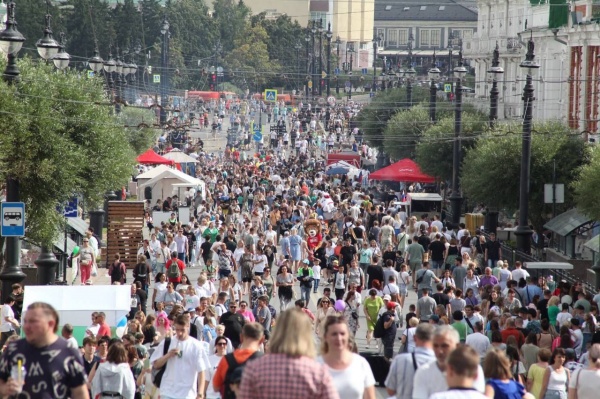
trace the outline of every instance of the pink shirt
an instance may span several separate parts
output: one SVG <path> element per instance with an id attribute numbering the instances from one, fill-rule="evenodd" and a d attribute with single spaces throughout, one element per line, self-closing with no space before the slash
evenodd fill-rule
<path id="1" fill-rule="evenodd" d="M 255 318 L 252 312 L 253 311 L 248 310 L 244 311 L 239 310 L 237 313 L 241 314 L 248 322 L 255 322 Z"/>

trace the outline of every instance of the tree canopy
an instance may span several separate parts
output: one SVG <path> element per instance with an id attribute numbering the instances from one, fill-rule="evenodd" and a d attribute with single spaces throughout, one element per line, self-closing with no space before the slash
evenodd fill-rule
<path id="1" fill-rule="evenodd" d="M 478 138 L 474 146 L 467 151 L 462 167 L 462 179 L 461 183 L 464 195 L 473 201 L 481 202 L 491 207 L 504 208 L 511 213 L 518 209 L 519 196 L 522 129 L 520 124 L 500 125 L 496 131 L 487 133 Z M 552 182 L 553 163 L 556 162 L 557 182 L 567 184 L 575 180 L 581 166 L 587 163 L 589 158 L 589 151 L 586 143 L 566 126 L 557 122 L 535 123 L 531 146 L 530 191 L 529 196 L 529 212 L 530 220 L 536 229 L 540 229 L 547 218 L 548 207 L 543 202 L 544 184 Z M 565 210 L 574 206 L 574 191 L 565 189 L 565 203 L 557 208 Z"/>
<path id="2" fill-rule="evenodd" d="M 37 243 L 48 245 L 52 243 L 63 221 L 62 215 L 56 209 L 74 196 L 81 195 L 89 206 L 98 206 L 106 191 L 126 184 L 131 174 L 136 154 L 131 145 L 130 134 L 113 114 L 102 86 L 102 79 L 83 77 L 75 72 L 57 73 L 52 64 L 35 63 L 24 58 L 18 62 L 22 82 L 11 86 L 0 80 L 0 125 L 8 127 L 0 137 L 0 179 L 5 180 L 9 175 L 18 179 L 20 186 L 20 198 L 26 205 L 26 225 L 28 238 Z M 1 61 L 0 68 L 4 70 L 5 62 Z"/>
<path id="3" fill-rule="evenodd" d="M 595 220 L 600 220 L 600 204 L 598 200 L 598 194 L 600 191 L 600 151 L 596 145 L 590 151 L 590 162 L 581 166 L 578 171 L 578 175 L 571 185 L 574 192 L 576 204 L 579 210 Z M 566 189 L 569 181 L 564 181 Z"/>

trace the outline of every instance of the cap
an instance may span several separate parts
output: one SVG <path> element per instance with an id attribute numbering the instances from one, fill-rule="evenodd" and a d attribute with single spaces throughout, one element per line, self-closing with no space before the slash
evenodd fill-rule
<path id="1" fill-rule="evenodd" d="M 309 264 L 310 263 L 308 259 L 304 259 L 303 262 L 305 264 Z"/>
<path id="2" fill-rule="evenodd" d="M 388 302 L 387 306 L 388 310 L 396 309 L 394 308 L 397 306 L 396 302 L 391 301 L 389 302 Z"/>
<path id="3" fill-rule="evenodd" d="M 386 295 L 383 296 L 383 300 L 385 301 L 386 300 L 391 301 L 391 296 L 386 294 Z"/>
<path id="4" fill-rule="evenodd" d="M 319 215 L 317 219 L 319 220 L 323 220 L 324 219 L 323 216 Z"/>
<path id="5" fill-rule="evenodd" d="M 430 316 L 430 320 L 432 320 L 436 323 L 438 323 L 440 320 L 439 316 L 435 315 L 431 315 L 433 316 Z"/>
<path id="6" fill-rule="evenodd" d="M 188 307 L 186 311 L 189 312 L 194 312 L 196 311 L 194 307 L 190 307 L 189 309 Z"/>

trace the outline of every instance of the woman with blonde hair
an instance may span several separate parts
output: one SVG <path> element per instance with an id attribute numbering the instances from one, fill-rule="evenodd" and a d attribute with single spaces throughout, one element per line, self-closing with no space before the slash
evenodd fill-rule
<path id="1" fill-rule="evenodd" d="M 413 353 L 416 347 L 414 338 L 418 324 L 419 324 L 419 319 L 413 316 L 408 322 L 408 328 L 404 330 L 404 331 L 401 337 L 401 341 L 404 347 L 404 352 Z"/>
<path id="2" fill-rule="evenodd" d="M 331 376 L 325 365 L 319 363 L 315 360 L 316 350 L 312 332 L 312 322 L 302 311 L 292 308 L 281 313 L 278 318 L 277 325 L 269 342 L 269 353 L 246 364 L 239 388 L 238 397 L 248 399 L 336 399 L 340 397 L 337 392 Z"/>
<path id="3" fill-rule="evenodd" d="M 352 352 L 353 342 L 346 319 L 338 316 L 330 316 L 325 320 L 321 349 L 321 356 L 316 360 L 326 365 L 330 375 L 333 379 L 333 383 L 340 397 L 346 399 L 375 399 L 375 380 L 371 369 L 367 361 L 361 356 Z"/>

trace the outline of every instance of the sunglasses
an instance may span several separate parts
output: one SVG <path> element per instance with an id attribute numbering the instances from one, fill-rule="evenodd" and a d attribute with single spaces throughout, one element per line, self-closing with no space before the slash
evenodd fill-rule
<path id="1" fill-rule="evenodd" d="M 227 346 L 227 343 L 225 342 L 221 342 L 215 345 L 219 346 Z"/>

